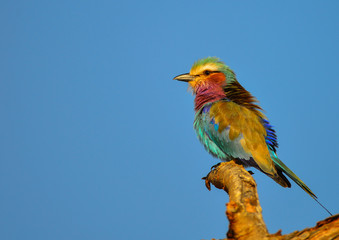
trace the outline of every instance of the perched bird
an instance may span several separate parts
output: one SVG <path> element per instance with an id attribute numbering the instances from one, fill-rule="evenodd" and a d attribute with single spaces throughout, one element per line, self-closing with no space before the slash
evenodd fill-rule
<path id="1" fill-rule="evenodd" d="M 290 178 L 321 205 L 329 214 L 331 214 L 325 207 L 318 202 L 316 196 L 305 183 L 286 166 L 277 156 L 276 151 L 278 145 L 276 133 L 263 113 L 261 107 L 257 105 L 257 100 L 246 90 L 239 83 L 234 72 L 226 65 L 216 57 L 207 57 L 194 63 L 189 73 L 182 74 L 175 77 L 174 80 L 188 82 L 189 86 L 192 90 L 195 96 L 194 104 L 195 108 L 194 128 L 200 141 L 204 146 L 207 151 L 215 157 L 223 161 L 235 160 L 246 167 L 254 167 L 267 175 L 283 187 L 292 187 L 285 174 Z"/>

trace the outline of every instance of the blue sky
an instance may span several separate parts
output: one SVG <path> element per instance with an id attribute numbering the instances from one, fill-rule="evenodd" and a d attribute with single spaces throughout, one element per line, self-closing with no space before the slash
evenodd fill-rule
<path id="1" fill-rule="evenodd" d="M 0 83 L 1 134 L 0 141 L 0 238 L 8 240 L 17 239 L 185 239 L 199 239 L 224 238 L 228 223 L 224 213 L 228 195 L 214 188 L 209 193 L 201 179 L 217 161 L 207 154 L 197 139 L 192 126 L 194 116 L 192 95 L 188 92 L 186 84 L 171 80 L 175 76 L 188 71 L 195 60 L 208 56 L 218 56 L 237 73 L 239 82 L 258 99 L 278 134 L 280 158 L 318 195 L 320 201 L 334 213 L 338 213 L 338 150 L 339 82 L 338 73 L 339 51 L 339 1 L 232 1 L 228 0 L 198 1 L 34 1 L 3 1 L 0 13 L 1 38 Z M 281 229 L 286 233 L 312 226 L 329 215 L 294 183 L 291 189 L 282 188 L 266 176 L 256 171 L 254 177 L 257 182 L 264 218 L 271 234 Z"/>

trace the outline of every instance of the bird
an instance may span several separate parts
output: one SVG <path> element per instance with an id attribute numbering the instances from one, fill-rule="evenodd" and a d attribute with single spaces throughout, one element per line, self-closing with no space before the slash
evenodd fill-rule
<path id="1" fill-rule="evenodd" d="M 286 175 L 307 193 L 322 207 L 331 215 L 330 211 L 321 204 L 317 199 L 317 197 L 306 184 L 281 161 L 277 155 L 278 142 L 276 133 L 258 103 L 257 99 L 238 82 L 236 75 L 233 70 L 217 57 L 207 57 L 198 60 L 194 63 L 189 73 L 181 74 L 175 77 L 174 80 L 187 82 L 191 91 L 195 94 L 194 105 L 195 115 L 193 125 L 199 140 L 207 151 L 213 156 L 223 161 L 229 161 L 234 160 L 246 167 L 254 167 L 268 176 L 284 188 L 290 188 L 291 184 Z"/>

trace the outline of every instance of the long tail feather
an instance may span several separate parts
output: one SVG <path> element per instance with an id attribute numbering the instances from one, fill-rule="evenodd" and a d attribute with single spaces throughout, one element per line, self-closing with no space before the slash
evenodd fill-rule
<path id="1" fill-rule="evenodd" d="M 279 158 L 273 158 L 273 160 L 277 168 L 287 175 L 290 178 L 306 192 L 311 196 L 311 197 L 316 199 L 317 197 L 303 181 L 287 167 Z"/>
<path id="2" fill-rule="evenodd" d="M 332 213 L 324 206 L 318 201 L 317 197 L 303 181 L 295 174 L 274 154 L 276 156 L 272 156 L 272 160 L 273 160 L 278 171 L 278 172 L 280 171 L 284 173 L 289 177 L 306 192 L 321 206 L 324 210 L 332 216 Z"/>

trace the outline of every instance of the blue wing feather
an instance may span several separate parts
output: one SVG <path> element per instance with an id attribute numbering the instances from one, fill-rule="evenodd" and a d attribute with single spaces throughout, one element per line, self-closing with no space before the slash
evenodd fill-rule
<path id="1" fill-rule="evenodd" d="M 276 152 L 276 148 L 278 148 L 278 144 L 277 137 L 272 125 L 271 126 L 268 120 L 262 118 L 262 122 L 264 127 L 266 130 L 267 136 L 265 138 L 267 144 L 270 150 Z"/>

